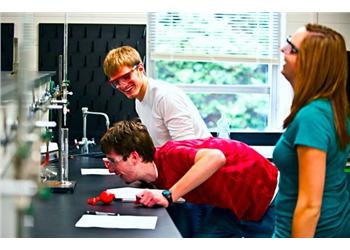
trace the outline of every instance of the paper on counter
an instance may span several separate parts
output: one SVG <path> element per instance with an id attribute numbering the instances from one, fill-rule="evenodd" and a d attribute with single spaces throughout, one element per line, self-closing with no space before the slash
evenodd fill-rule
<path id="1" fill-rule="evenodd" d="M 131 216 L 121 215 L 117 216 L 103 215 L 90 215 L 84 214 L 75 225 L 75 227 L 87 227 L 110 228 L 133 229 L 155 229 L 156 224 L 157 220 L 157 216 Z"/>
<path id="2" fill-rule="evenodd" d="M 124 187 L 122 188 L 116 188 L 106 190 L 114 194 L 116 199 L 120 199 L 125 202 L 132 202 L 136 201 L 136 195 L 140 193 L 146 189 L 142 188 Z M 176 201 L 173 201 L 177 203 L 182 203 L 186 201 L 184 200 L 186 199 L 180 198 Z M 160 192 L 160 193 L 165 190 L 162 189 L 151 189 L 149 190 Z"/>
<path id="3" fill-rule="evenodd" d="M 115 175 L 115 173 L 110 173 L 108 169 L 100 168 L 81 168 L 81 175 Z"/>
<path id="4" fill-rule="evenodd" d="M 141 188 L 125 187 L 121 188 L 108 189 L 107 191 L 112 192 L 115 196 L 116 199 L 120 199 L 123 201 L 136 201 L 136 195 L 140 193 L 146 189 Z M 160 192 L 164 191 L 162 190 L 158 191 Z M 151 189 L 154 190 L 158 190 L 156 189 Z"/>

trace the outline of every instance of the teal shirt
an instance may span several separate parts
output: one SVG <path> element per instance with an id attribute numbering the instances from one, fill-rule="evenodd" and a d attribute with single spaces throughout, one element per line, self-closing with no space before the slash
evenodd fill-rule
<path id="1" fill-rule="evenodd" d="M 279 188 L 279 192 L 276 198 L 276 226 L 274 237 L 290 237 L 291 233 L 292 219 L 296 204 L 298 193 L 298 169 L 297 146 L 302 145 L 319 149 L 327 153 L 326 162 L 326 176 L 320 218 L 317 225 L 315 237 L 350 237 L 350 202 L 346 176 L 344 170 L 350 149 L 350 144 L 346 149 L 341 151 L 337 143 L 337 139 L 333 115 L 332 107 L 329 101 L 325 99 L 318 99 L 310 103 L 299 110 L 294 119 L 290 124 L 277 143 L 273 155 L 273 160 L 280 172 Z M 347 125 L 349 134 L 350 132 L 349 119 Z"/>

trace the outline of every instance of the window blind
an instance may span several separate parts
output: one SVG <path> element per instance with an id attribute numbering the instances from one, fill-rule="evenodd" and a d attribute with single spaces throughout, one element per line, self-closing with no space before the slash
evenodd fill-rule
<path id="1" fill-rule="evenodd" d="M 199 13 L 177 12 L 157 12 L 153 13 L 149 13 L 148 20 L 149 51 L 151 60 L 175 60 L 208 61 L 253 62 L 278 64 L 279 60 L 280 36 L 280 14 L 267 12 L 230 13 Z"/>

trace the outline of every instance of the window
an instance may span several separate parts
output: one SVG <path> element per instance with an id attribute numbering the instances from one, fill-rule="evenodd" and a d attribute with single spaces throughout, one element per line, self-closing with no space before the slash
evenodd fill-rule
<path id="1" fill-rule="evenodd" d="M 276 97 L 273 90 L 277 80 L 276 76 L 278 72 L 280 50 L 280 13 L 257 12 L 228 14 L 210 13 L 157 12 L 148 14 L 148 74 L 154 78 L 164 80 L 179 86 L 187 93 L 198 108 L 209 129 L 216 131 L 220 117 L 224 117 L 232 130 L 248 130 L 261 131 L 274 127 L 275 113 L 273 107 Z"/>

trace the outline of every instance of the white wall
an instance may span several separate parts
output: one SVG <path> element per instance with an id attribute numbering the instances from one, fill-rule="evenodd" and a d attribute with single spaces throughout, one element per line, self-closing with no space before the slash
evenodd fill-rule
<path id="1" fill-rule="evenodd" d="M 338 31 L 344 36 L 348 50 L 350 50 L 350 13 L 348 12 L 326 13 L 327 12 L 315 13 L 305 12 L 303 13 L 287 13 L 286 24 L 286 30 L 288 34 L 292 34 L 298 28 L 309 22 L 314 23 L 318 23 L 322 25 L 325 25 Z"/>
<path id="2" fill-rule="evenodd" d="M 325 25 L 336 30 L 341 33 L 344 37 L 346 44 L 348 50 L 350 50 L 350 13 L 348 12 L 327 13 L 325 12 L 318 13 L 312 12 L 300 12 L 298 13 L 286 13 L 283 16 L 285 19 L 286 26 L 282 28 L 282 33 L 281 40 L 281 44 L 284 44 L 285 39 L 288 35 L 292 35 L 299 27 L 303 26 L 308 23 L 318 23 L 322 25 Z M 280 73 L 280 77 L 278 83 L 278 91 L 277 110 L 277 120 L 281 122 L 288 115 L 291 104 L 293 93 L 289 83 Z M 283 64 L 283 58 L 281 58 L 281 67 Z M 282 127 L 282 123 L 278 126 L 278 127 Z"/>

